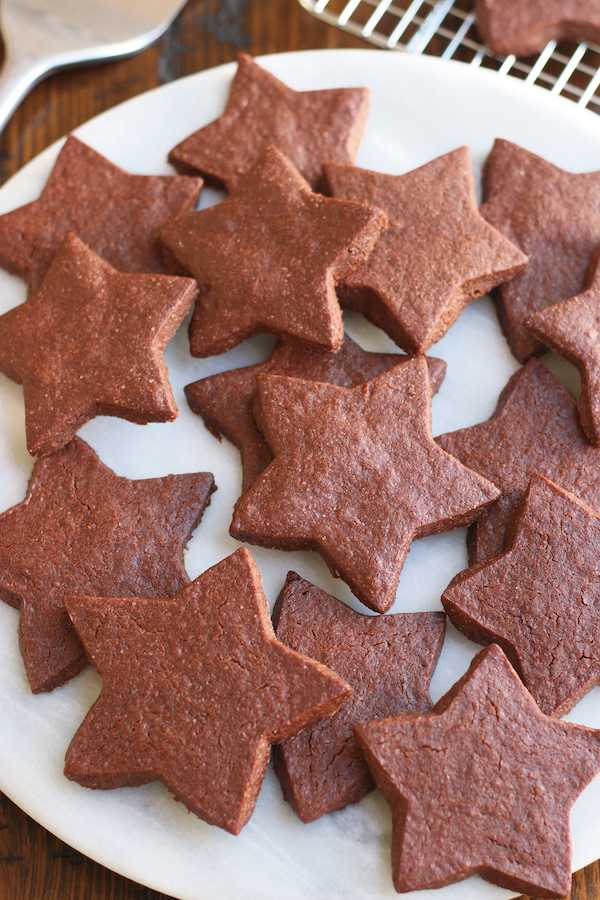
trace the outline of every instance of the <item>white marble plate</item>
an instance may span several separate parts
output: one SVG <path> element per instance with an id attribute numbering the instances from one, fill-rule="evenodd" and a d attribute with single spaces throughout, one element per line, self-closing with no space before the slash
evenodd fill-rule
<path id="1" fill-rule="evenodd" d="M 184 900 L 384 900 L 395 897 L 390 874 L 390 818 L 387 806 L 375 792 L 356 806 L 303 826 L 282 798 L 276 778 L 269 772 L 252 819 L 238 838 L 200 822 L 158 784 L 96 793 L 67 781 L 62 774 L 64 751 L 100 688 L 100 679 L 91 669 L 49 695 L 31 696 L 17 645 L 17 612 L 0 603 L 0 789 L 40 823 L 86 855 L 136 881 Z M 372 110 L 358 161 L 363 167 L 402 174 L 462 144 L 470 145 L 477 174 L 497 135 L 512 140 L 577 173 L 600 168 L 600 119 L 567 101 L 510 79 L 455 63 L 371 50 L 334 50 L 286 54 L 264 58 L 260 63 L 297 90 L 368 85 L 372 90 Z M 240 545 L 227 535 L 232 507 L 240 488 L 238 452 L 228 442 L 218 443 L 186 406 L 182 386 L 207 374 L 265 359 L 273 340 L 262 337 L 213 360 L 192 359 L 183 326 L 165 352 L 181 414 L 175 424 L 140 427 L 117 419 L 98 418 L 79 432 L 118 474 L 137 479 L 196 470 L 212 470 L 219 488 L 187 551 L 186 566 L 192 579 Z M 135 173 L 168 174 L 167 150 L 222 112 L 236 66 L 227 65 L 170 84 L 126 102 L 80 127 L 78 136 L 119 165 Z M 492 304 L 486 298 L 473 302 L 432 353 L 448 360 L 448 376 L 432 406 L 435 434 L 480 422 L 491 415 L 499 392 L 517 366 L 499 330 Z M 454 574 L 466 566 L 465 533 L 460 531 L 415 542 L 403 572 L 394 611 L 439 610 L 439 596 Z M 0 510 L 22 500 L 33 463 L 25 450 L 22 389 L 0 376 Z M 290 567 L 359 609 L 345 585 L 333 580 L 317 554 L 293 554 L 253 549 L 272 604 Z M 600 778 L 585 791 L 572 813 L 575 870 L 600 856 Z M 59 151 L 58 143 L 31 162 L 0 190 L 0 213 L 38 197 Z M 431 688 L 435 700 L 464 672 L 477 649 L 450 628 Z M 422 898 L 499 900 L 513 895 L 474 878 L 442 890 L 422 892 Z M 357 316 L 347 316 L 348 331 L 368 350 L 394 350 L 389 340 Z M 23 283 L 0 270 L 0 313 L 25 299 Z M 600 727 L 600 690 L 596 689 L 574 709 L 572 720 Z M 577 388 L 570 369 L 555 359 L 549 363 Z M 207 192 L 204 205 L 219 198 Z"/>

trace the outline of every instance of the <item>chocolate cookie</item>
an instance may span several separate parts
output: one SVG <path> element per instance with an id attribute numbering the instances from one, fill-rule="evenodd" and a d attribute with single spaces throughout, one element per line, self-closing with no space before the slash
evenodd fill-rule
<path id="1" fill-rule="evenodd" d="M 398 345 L 411 354 L 423 353 L 442 337 L 472 299 L 511 279 L 527 266 L 527 256 L 482 218 L 478 210 L 469 150 L 464 147 L 436 159 L 408 174 L 395 176 L 368 171 L 345 165 L 327 164 L 324 168 L 331 193 L 335 197 L 369 204 L 383 209 L 390 220 L 367 261 L 344 278 L 337 289 L 341 304 L 360 313 L 387 333 Z"/>
<path id="2" fill-rule="evenodd" d="M 486 165 L 484 185 L 487 202 L 481 207 L 481 215 L 529 256 L 529 266 L 495 293 L 500 321 L 512 351 L 521 363 L 542 351 L 542 345 L 525 329 L 524 320 L 534 312 L 576 295 L 586 287 L 592 255 L 600 239 L 600 172 L 574 174 L 564 171 L 523 148 L 504 140 L 497 140 Z"/>
<path id="3" fill-rule="evenodd" d="M 269 548 L 288 550 L 318 549 L 331 570 L 339 575 L 363 603 L 381 613 L 393 605 L 403 562 L 413 539 L 467 525 L 499 496 L 499 490 L 437 447 L 431 433 L 430 406 L 431 392 L 426 361 L 419 359 L 403 364 L 354 389 L 270 375 L 259 375 L 259 393 L 262 416 L 259 424 L 276 458 L 236 505 L 230 533 L 238 539 Z"/>
<path id="4" fill-rule="evenodd" d="M 548 347 L 574 364 L 580 373 L 582 390 L 579 402 L 579 409 L 582 425 L 589 439 L 596 444 L 600 442 L 600 267 L 596 262 L 590 285 L 585 292 L 539 312 L 525 320 L 525 325 L 531 333 Z"/>
<path id="5" fill-rule="evenodd" d="M 358 726 L 356 734 L 380 791 L 393 810 L 392 860 L 394 887 L 400 892 L 440 887 L 477 874 L 486 880 L 510 890 L 535 896 L 562 898 L 569 893 L 571 882 L 571 851 L 569 813 L 575 800 L 600 769 L 600 732 L 544 716 L 497 644 L 478 653 L 468 671 L 428 714 L 406 715 Z"/>
<path id="6" fill-rule="evenodd" d="M 549 41 L 566 40 L 580 42 L 600 43 L 600 0 L 528 0 L 524 3 L 519 0 L 474 0 L 477 26 L 482 38 L 495 53 L 505 55 L 526 56 L 541 52 Z"/>
<path id="7" fill-rule="evenodd" d="M 538 472 L 576 495 L 591 507 L 600 511 L 600 451 L 589 442 L 582 429 L 574 400 L 566 390 L 538 360 L 532 360 L 512 377 L 501 394 L 494 416 L 488 422 L 437 437 L 436 441 L 446 451 L 499 487 L 503 493 L 498 502 L 483 513 L 469 532 L 469 559 L 472 564 L 492 557 L 504 550 L 506 530 L 515 514 L 533 473 Z"/>
<path id="8" fill-rule="evenodd" d="M 114 415 L 140 424 L 175 420 L 177 411 L 162 354 L 168 342 L 189 310 L 197 294 L 197 284 L 191 279 L 162 275 L 132 275 L 119 273 L 95 254 L 73 234 L 68 234 L 62 242 L 39 291 L 24 303 L 0 317 L 0 371 L 23 386 L 26 411 L 27 448 L 32 455 L 45 456 L 63 447 L 84 423 L 98 415 Z"/>
<path id="9" fill-rule="evenodd" d="M 441 651 L 445 628 L 445 615 L 439 612 L 391 615 L 378 617 L 361 615 L 290 571 L 273 613 L 277 638 L 289 647 L 330 667 L 350 684 L 354 692 L 333 717 L 312 726 L 274 748 L 274 764 L 287 800 L 304 823 L 357 802 L 376 787 L 353 734 L 354 724 L 406 712 L 421 712 L 431 708 L 428 686 Z"/>
<path id="10" fill-rule="evenodd" d="M 183 566 L 183 551 L 215 488 L 213 478 L 208 472 L 132 481 L 115 475 L 82 440 L 75 438 L 63 449 L 35 465 L 25 501 L 0 515 L 0 598 L 20 610 L 20 645 L 33 693 L 49 690 L 67 681 L 88 665 L 84 650 L 70 624 L 64 608 L 65 596 L 78 593 L 166 597 L 182 589 L 189 580 Z"/>
<path id="11" fill-rule="evenodd" d="M 330 383 L 349 388 L 354 387 L 409 359 L 397 354 L 372 353 L 364 350 L 345 334 L 341 349 L 336 354 L 325 354 L 298 348 L 284 340 L 278 343 L 267 362 L 216 374 L 187 385 L 185 390 L 188 401 L 193 411 L 202 417 L 208 429 L 219 439 L 223 435 L 241 451 L 243 470 L 243 492 L 247 491 L 272 460 L 273 456 L 265 439 L 257 427 L 253 413 L 253 404 L 259 374 L 272 374 Z M 433 394 L 437 392 L 445 374 L 446 364 L 441 360 L 429 357 L 427 364 Z"/>
<path id="12" fill-rule="evenodd" d="M 240 549 L 167 601 L 78 597 L 68 599 L 69 615 L 103 681 L 102 691 L 67 750 L 65 776 L 89 788 L 108 789 L 160 780 L 199 817 L 236 835 L 251 816 L 265 773 L 272 743 L 284 740 L 319 719 L 333 714 L 351 693 L 351 688 L 334 672 L 284 646 L 275 638 L 258 570 L 247 550 Z"/>
<path id="13" fill-rule="evenodd" d="M 313 188 L 318 189 L 321 181 L 322 163 L 326 161 L 354 162 L 363 134 L 369 110 L 369 91 L 365 88 L 350 88 L 297 92 L 288 87 L 252 60 L 248 55 L 241 53 L 238 58 L 238 67 L 225 113 L 217 120 L 188 137 L 171 151 L 168 158 L 178 170 L 184 173 L 201 172 L 207 179 L 232 189 L 240 176 L 250 171 L 268 145 L 274 145 L 294 164 Z"/>
<path id="14" fill-rule="evenodd" d="M 129 174 L 74 137 L 70 135 L 59 155 L 48 182 L 39 199 L 25 206 L 0 216 L 0 265 L 26 280 L 32 293 L 38 289 L 62 240 L 68 232 L 73 232 L 118 271 L 129 273 L 163 273 L 164 266 L 157 240 L 157 228 L 162 223 L 194 209 L 202 187 L 202 179 L 177 176 L 146 176 Z"/>
<path id="15" fill-rule="evenodd" d="M 384 212 L 365 205 L 327 198 L 313 193 L 297 169 L 272 145 L 264 152 L 249 174 L 242 177 L 227 201 L 169 223 L 161 231 L 162 240 L 173 257 L 175 269 L 198 280 L 200 291 L 190 329 L 191 354 L 202 357 L 223 353 L 252 336 L 263 332 L 284 336 L 331 353 L 340 348 L 344 334 L 334 284 L 367 258 L 387 220 Z"/>
<path id="16" fill-rule="evenodd" d="M 499 643 L 544 713 L 560 718 L 568 713 L 582 697 L 600 682 L 600 618 L 597 611 L 600 606 L 600 583 L 597 573 L 597 562 L 600 551 L 600 515 L 574 496 L 538 475 L 533 475 L 518 516 L 511 529 L 511 538 L 507 551 L 487 564 L 480 564 L 458 574 L 443 594 L 442 603 L 453 624 L 470 639 L 480 644 Z"/>

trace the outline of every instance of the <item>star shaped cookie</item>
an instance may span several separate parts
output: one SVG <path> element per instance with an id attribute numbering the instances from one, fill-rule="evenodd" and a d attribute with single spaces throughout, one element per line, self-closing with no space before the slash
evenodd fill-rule
<path id="1" fill-rule="evenodd" d="M 30 204 L 0 216 L 0 265 L 26 280 L 31 293 L 38 289 L 62 240 L 68 232 L 73 232 L 118 271 L 130 273 L 162 273 L 164 266 L 157 239 L 158 225 L 194 209 L 202 187 L 202 179 L 177 176 L 146 176 L 129 174 L 71 135 L 67 139 L 41 196 Z"/>
<path id="2" fill-rule="evenodd" d="M 183 551 L 215 488 L 213 478 L 208 472 L 132 481 L 115 475 L 82 440 L 75 438 L 60 451 L 35 465 L 26 500 L 0 515 L 0 598 L 20 610 L 20 644 L 32 692 L 48 691 L 70 679 L 87 665 L 85 653 L 67 618 L 64 605 L 66 595 L 81 593 L 109 596 L 117 594 L 168 598 L 189 582 L 183 566 Z"/>
<path id="3" fill-rule="evenodd" d="M 479 565 L 458 574 L 444 592 L 442 603 L 453 624 L 470 639 L 485 645 L 493 642 L 501 645 L 543 712 L 558 718 L 568 713 L 582 697 L 600 682 L 600 618 L 597 612 L 600 605 L 600 580 L 597 574 L 597 562 L 600 551 L 600 515 L 574 496 L 538 475 L 533 475 L 518 517 L 511 530 L 511 542 L 506 552 L 486 565 Z"/>
<path id="4" fill-rule="evenodd" d="M 169 161 L 182 173 L 199 172 L 209 180 L 232 189 L 240 176 L 250 171 L 268 145 L 274 145 L 293 163 L 315 190 L 320 186 L 323 161 L 354 163 L 369 112 L 369 90 L 365 88 L 350 88 L 297 92 L 288 87 L 256 63 L 251 57 L 242 53 L 238 59 L 238 67 L 225 113 L 217 120 L 188 137 L 170 152 Z"/>
<path id="5" fill-rule="evenodd" d="M 388 219 L 382 211 L 362 204 L 328 198 L 313 193 L 296 169 L 273 145 L 266 149 L 249 174 L 241 178 L 227 201 L 168 223 L 160 232 L 176 271 L 193 276 L 198 282 L 200 291 L 190 329 L 191 354 L 202 357 L 222 353 L 258 333 L 270 333 L 335 353 L 344 339 L 341 313 L 334 284 L 366 260 Z"/>
<path id="6" fill-rule="evenodd" d="M 501 286 L 495 294 L 500 321 L 512 351 L 521 363 L 542 352 L 542 345 L 527 330 L 523 320 L 535 312 L 576 295 L 586 288 L 593 251 L 600 240 L 600 172 L 574 174 L 565 171 L 515 144 L 498 139 L 486 164 L 484 184 L 487 201 L 481 208 L 481 215 L 529 256 L 529 266 L 511 281 Z"/>
<path id="7" fill-rule="evenodd" d="M 464 147 L 436 159 L 408 174 L 394 176 L 360 169 L 346 165 L 326 164 L 324 168 L 332 196 L 380 207 L 388 214 L 389 224 L 366 262 L 344 278 L 339 288 L 340 304 L 359 312 L 387 333 L 398 345 L 411 354 L 423 353 L 442 337 L 472 299 L 511 279 L 527 266 L 527 257 L 479 214 L 469 150 Z"/>
<path id="8" fill-rule="evenodd" d="M 566 40 L 580 42 L 600 43 L 600 0 L 529 0 L 525 3 L 514 0 L 476 0 L 475 7 L 477 26 L 482 38 L 494 52 L 503 55 L 527 56 L 542 51 L 548 42 Z"/>
<path id="9" fill-rule="evenodd" d="M 392 607 L 405 556 L 413 539 L 470 524 L 499 494 L 499 490 L 440 449 L 432 438 L 430 408 L 431 391 L 425 359 L 405 363 L 354 389 L 270 375 L 259 375 L 260 426 L 276 458 L 236 505 L 230 532 L 234 538 L 269 548 L 288 550 L 318 549 L 331 571 L 339 575 L 363 603 L 380 613 Z"/>
<path id="10" fill-rule="evenodd" d="M 445 615 L 439 612 L 377 616 L 361 615 L 291 571 L 273 613 L 277 638 L 298 652 L 317 660 L 335 671 L 352 686 L 353 694 L 333 717 L 318 723 L 274 748 L 274 764 L 286 798 L 304 823 L 357 802 L 376 787 L 352 731 L 355 724 L 407 712 L 422 712 L 432 708 L 428 687 L 441 651 L 445 629 Z"/>
<path id="11" fill-rule="evenodd" d="M 477 874 L 486 880 L 515 892 L 558 898 L 569 894 L 571 882 L 571 850 L 569 812 L 575 800 L 600 769 L 600 732 L 544 716 L 497 644 L 478 653 L 466 675 L 438 702 L 431 712 L 416 716 L 406 715 L 357 726 L 356 735 L 381 793 L 391 806 L 393 819 L 392 860 L 394 887 L 400 892 L 440 887 Z"/>
<path id="12" fill-rule="evenodd" d="M 482 515 L 469 533 L 469 559 L 471 564 L 488 559 L 504 550 L 506 531 L 517 510 L 533 473 L 538 472 L 576 495 L 592 508 L 600 510 L 600 450 L 590 443 L 581 427 L 576 405 L 572 397 L 543 364 L 534 359 L 513 375 L 502 392 L 494 416 L 487 422 L 440 436 L 436 440 L 441 447 L 500 488 L 503 494 L 498 502 Z"/>
<path id="13" fill-rule="evenodd" d="M 579 295 L 541 311 L 525 320 L 525 325 L 533 335 L 551 349 L 571 362 L 579 370 L 582 388 L 579 403 L 579 409 L 582 425 L 589 439 L 595 444 L 600 444 L 600 266 L 596 264 L 592 280 L 587 290 Z"/>
<path id="14" fill-rule="evenodd" d="M 243 476 L 242 492 L 246 492 L 274 457 L 265 439 L 256 425 L 253 408 L 259 374 L 273 374 L 331 383 L 350 388 L 362 383 L 409 359 L 397 354 L 372 353 L 364 350 L 346 334 L 341 348 L 336 354 L 325 354 L 298 348 L 285 341 L 279 342 L 267 362 L 216 374 L 192 383 L 185 388 L 187 399 L 193 411 L 202 417 L 208 429 L 218 438 L 224 434 L 240 451 L 242 456 Z M 445 373 L 445 363 L 440 359 L 428 358 L 427 362 L 433 393 L 437 392 Z"/>
<path id="15" fill-rule="evenodd" d="M 160 780 L 199 817 L 237 835 L 253 811 L 267 767 L 271 744 L 281 741 L 319 719 L 333 714 L 352 690 L 336 673 L 282 645 L 275 637 L 258 569 L 247 550 L 241 549 L 203 574 L 169 601 L 75 597 L 67 602 L 69 613 L 91 659 L 103 679 L 103 690 L 71 743 L 66 756 L 65 775 L 87 787 L 105 789 Z"/>
<path id="16" fill-rule="evenodd" d="M 61 244 L 39 291 L 24 303 L 0 317 L 0 371 L 23 386 L 26 411 L 27 448 L 32 455 L 47 456 L 64 446 L 84 423 L 98 415 L 113 415 L 139 423 L 172 421 L 178 414 L 162 355 L 166 345 L 189 310 L 197 294 L 197 286 L 191 279 L 162 275 L 129 275 L 119 273 L 83 244 L 76 236 L 69 234 Z"/>

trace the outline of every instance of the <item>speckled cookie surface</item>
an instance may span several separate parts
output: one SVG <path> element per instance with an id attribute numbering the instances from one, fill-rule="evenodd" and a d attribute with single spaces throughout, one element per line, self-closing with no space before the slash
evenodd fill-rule
<path id="1" fill-rule="evenodd" d="M 315 190 L 320 186 L 323 162 L 330 161 L 353 163 L 361 141 L 369 110 L 369 91 L 365 88 L 348 88 L 297 92 L 288 87 L 245 54 L 240 54 L 236 73 L 225 113 L 222 117 L 188 137 L 170 152 L 169 159 L 181 172 L 199 172 L 209 179 L 233 188 L 239 177 L 250 170 L 268 145 L 275 145 L 298 169 Z"/>
<path id="2" fill-rule="evenodd" d="M 259 424 L 276 458 L 236 505 L 230 532 L 237 539 L 267 547 L 286 550 L 318 549 L 331 570 L 338 573 L 362 602 L 381 613 L 392 606 L 404 560 L 412 539 L 470 524 L 499 494 L 499 490 L 440 449 L 432 438 L 430 411 L 431 392 L 426 361 L 419 359 L 406 363 L 354 389 L 270 375 L 259 375 L 261 418 Z"/>
<path id="3" fill-rule="evenodd" d="M 597 574 L 597 561 L 600 550 L 600 515 L 575 497 L 538 475 L 534 475 L 518 516 L 511 529 L 511 542 L 505 553 L 487 565 L 474 567 L 458 574 L 445 591 L 442 600 L 445 609 L 454 625 L 471 640 L 484 645 L 494 642 L 502 646 L 543 712 L 558 718 L 566 715 L 581 698 L 600 682 L 600 618 L 597 612 L 600 601 L 600 580 Z"/>
<path id="4" fill-rule="evenodd" d="M 525 328 L 524 319 L 539 310 L 576 295 L 586 288 L 592 254 L 600 239 L 600 172 L 577 174 L 564 171 L 542 158 L 508 141 L 498 139 L 486 164 L 484 186 L 487 200 L 481 208 L 481 214 L 529 256 L 529 264 L 525 270 L 495 292 L 500 321 L 514 356 L 522 362 L 541 352 L 543 345 Z"/>
<path id="5" fill-rule="evenodd" d="M 164 266 L 157 238 L 157 227 L 166 221 L 193 210 L 202 186 L 202 179 L 177 176 L 150 176 L 129 174 L 74 137 L 69 135 L 40 198 L 25 206 L 0 216 L 0 265 L 26 280 L 32 293 L 38 289 L 60 243 L 68 232 L 73 232 L 119 272 L 163 273 Z"/>
<path id="6" fill-rule="evenodd" d="M 579 409 L 582 425 L 589 439 L 596 445 L 600 444 L 600 266 L 596 263 L 591 283 L 585 292 L 539 312 L 525 320 L 526 326 L 535 337 L 576 366 L 580 374 L 582 387 L 579 403 Z"/>
<path id="7" fill-rule="evenodd" d="M 422 712 L 431 708 L 428 686 L 441 651 L 445 628 L 445 614 L 438 612 L 376 616 L 361 615 L 291 571 L 273 612 L 277 637 L 287 646 L 330 667 L 352 686 L 353 694 L 333 717 L 308 728 L 274 748 L 274 762 L 286 799 L 305 823 L 358 801 L 375 786 L 353 733 L 355 724 L 407 712 Z"/>
<path id="8" fill-rule="evenodd" d="M 600 769 L 600 732 L 544 716 L 497 644 L 479 652 L 468 671 L 428 714 L 398 717 L 358 726 L 355 731 L 379 789 L 391 807 L 393 819 L 392 858 L 394 885 L 399 892 L 438 887 L 455 882 L 477 873 L 485 879 L 515 892 L 542 897 L 564 897 L 571 889 L 571 851 L 569 814 L 574 801 Z"/>
<path id="9" fill-rule="evenodd" d="M 242 456 L 243 476 L 243 493 L 250 488 L 274 457 L 265 439 L 257 427 L 253 412 L 253 405 L 259 374 L 272 374 L 330 383 L 349 388 L 354 387 L 407 360 L 403 355 L 366 352 L 346 334 L 341 349 L 334 354 L 317 353 L 282 341 L 276 347 L 267 362 L 216 374 L 192 383 L 185 388 L 187 399 L 193 411 L 200 415 L 211 432 L 216 436 L 225 435 L 240 451 Z M 428 358 L 427 363 L 433 394 L 438 390 L 445 373 L 445 363 L 440 359 Z"/>
<path id="10" fill-rule="evenodd" d="M 170 597 L 189 581 L 183 566 L 183 550 L 193 530 L 198 524 L 214 488 L 213 477 L 208 472 L 132 481 L 118 476 L 102 463 L 94 451 L 77 437 L 64 448 L 35 465 L 26 500 L 0 515 L 0 599 L 20 609 L 20 645 L 33 692 L 50 690 L 77 674 L 88 663 L 82 647 L 70 624 L 64 608 L 65 596 L 77 593 L 90 593 L 102 596 L 117 594 L 158 597 Z"/>
<path id="11" fill-rule="evenodd" d="M 247 550 L 241 549 L 206 572 L 169 601 L 75 598 L 68 600 L 68 611 L 93 663 L 103 678 L 102 692 L 67 749 L 65 773 L 67 777 L 88 787 L 106 789 L 160 780 L 200 817 L 237 835 L 250 816 L 266 771 L 271 744 L 289 737 L 320 718 L 332 715 L 352 691 L 334 672 L 284 646 L 275 638 L 258 570 Z"/>
<path id="12" fill-rule="evenodd" d="M 334 284 L 367 258 L 388 219 L 381 210 L 355 203 L 327 198 L 313 193 L 296 169 L 275 147 L 270 146 L 223 204 L 178 219 L 161 229 L 161 237 L 179 272 L 192 275 L 198 282 L 200 291 L 190 329 L 191 354 L 202 357 L 225 352 L 255 334 L 268 333 L 289 338 L 331 353 L 339 349 L 344 336 L 341 315 Z"/>
<path id="13" fill-rule="evenodd" d="M 177 411 L 163 357 L 166 345 L 189 310 L 197 294 L 197 286 L 192 279 L 163 275 L 131 275 L 119 273 L 95 254 L 74 235 L 68 234 L 62 242 L 39 291 L 22 304 L 0 317 L 0 371 L 23 386 L 26 412 L 27 448 L 32 455 L 45 456 L 63 447 L 84 423 L 98 415 L 114 415 L 140 424 L 171 421 L 177 417 Z"/>
<path id="14" fill-rule="evenodd" d="M 529 0 L 525 3 L 520 0 L 476 0 L 475 7 L 477 25 L 482 38 L 494 52 L 503 55 L 525 56 L 541 52 L 549 41 L 566 40 L 580 42 L 600 43 L 600 0 Z"/>
<path id="15" fill-rule="evenodd" d="M 511 279 L 527 265 L 527 256 L 481 217 L 478 210 L 469 150 L 464 147 L 436 159 L 408 174 L 395 176 L 368 171 L 346 165 L 326 164 L 325 171 L 332 196 L 378 206 L 388 214 L 389 223 L 367 261 L 343 279 L 338 291 L 342 305 L 358 311 L 383 330 L 401 347 L 411 354 L 422 353 L 442 337 L 472 299 Z"/>
<path id="16" fill-rule="evenodd" d="M 440 446 L 499 487 L 503 493 L 497 503 L 483 514 L 473 526 L 469 535 L 469 558 L 471 563 L 486 560 L 504 550 L 506 532 L 524 494 L 532 474 L 538 472 L 576 495 L 591 507 L 600 511 L 600 450 L 590 443 L 581 426 L 576 404 L 572 397 L 542 363 L 533 359 L 511 378 L 502 393 L 494 415 L 489 421 L 435 438 Z"/>

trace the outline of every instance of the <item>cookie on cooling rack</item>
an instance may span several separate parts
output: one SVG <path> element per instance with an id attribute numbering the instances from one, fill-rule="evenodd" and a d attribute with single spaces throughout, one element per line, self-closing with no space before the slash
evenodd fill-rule
<path id="1" fill-rule="evenodd" d="M 475 0 L 475 10 L 477 26 L 483 40 L 493 52 L 503 55 L 527 56 L 541 52 L 550 40 L 559 41 L 564 40 L 600 44 L 600 0 L 502 0 Z"/>

